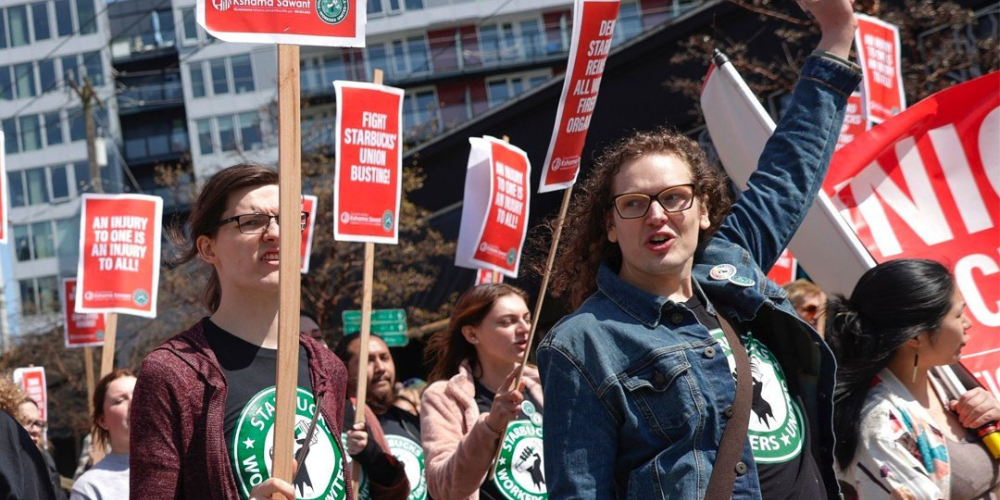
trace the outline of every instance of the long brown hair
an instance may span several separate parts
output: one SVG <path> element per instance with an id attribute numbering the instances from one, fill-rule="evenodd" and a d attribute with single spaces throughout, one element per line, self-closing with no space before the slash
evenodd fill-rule
<path id="1" fill-rule="evenodd" d="M 182 248 L 182 254 L 175 260 L 177 264 L 182 264 L 190 261 L 198 256 L 197 239 L 201 236 L 214 237 L 218 228 L 218 222 L 225 211 L 229 201 L 229 195 L 244 188 L 278 184 L 278 174 L 271 168 L 259 164 L 243 163 L 223 169 L 212 176 L 203 187 L 195 203 L 188 219 L 191 236 L 185 237 L 184 232 L 178 227 L 171 228 L 169 235 L 175 244 Z M 221 303 L 221 286 L 217 272 L 214 267 L 203 291 L 203 304 L 214 314 Z"/>
<path id="2" fill-rule="evenodd" d="M 489 313 L 498 299 L 508 295 L 517 295 L 527 302 L 528 296 L 526 292 L 512 285 L 487 283 L 477 286 L 468 290 L 458 299 L 450 319 L 447 329 L 436 333 L 429 338 L 425 351 L 425 360 L 434 361 L 434 365 L 428 377 L 428 383 L 447 379 L 457 374 L 459 367 L 464 361 L 468 361 L 475 372 L 479 367 L 478 357 L 474 346 L 467 341 L 461 331 L 464 326 L 478 326 Z"/>
<path id="3" fill-rule="evenodd" d="M 717 230 L 730 208 L 731 202 L 723 173 L 710 164 L 704 152 L 695 141 L 672 129 L 659 128 L 652 131 L 634 132 L 600 154 L 587 178 L 576 186 L 573 200 L 566 216 L 560 244 L 550 278 L 549 289 L 555 297 L 565 293 L 574 311 L 597 289 L 596 278 L 599 266 L 603 261 L 616 271 L 621 267 L 622 256 L 619 246 L 606 238 L 612 207 L 612 182 L 624 163 L 652 154 L 673 155 L 689 166 L 696 193 L 709 215 L 710 228 L 699 233 L 699 241 L 704 242 Z M 547 224 L 553 228 L 557 220 L 551 218 Z"/>
<path id="4" fill-rule="evenodd" d="M 93 413 L 91 417 L 91 423 L 92 433 L 94 437 L 93 446 L 96 449 L 103 450 L 106 444 L 110 443 L 110 437 L 109 432 L 98 424 L 99 419 L 104 415 L 104 401 L 109 387 L 112 382 L 120 378 L 127 377 L 131 377 L 135 378 L 135 374 L 129 369 L 125 368 L 120 368 L 114 370 L 105 376 L 98 382 L 93 395 Z"/>

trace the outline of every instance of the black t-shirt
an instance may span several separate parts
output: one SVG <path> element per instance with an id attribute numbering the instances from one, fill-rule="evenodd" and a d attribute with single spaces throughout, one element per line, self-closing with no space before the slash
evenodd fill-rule
<path id="1" fill-rule="evenodd" d="M 390 453 L 404 464 L 410 486 L 410 494 L 406 500 L 425 500 L 429 498 L 426 483 L 425 458 L 422 446 L 419 417 L 397 407 L 391 405 L 385 414 L 377 416 L 381 425 L 390 448 Z"/>
<path id="2" fill-rule="evenodd" d="M 487 478 L 480 489 L 480 500 L 543 500 L 547 498 L 547 492 L 544 475 L 542 423 L 542 407 L 527 389 L 523 392 L 524 398 L 520 414 L 509 423 L 507 432 L 499 442 L 502 448 L 495 475 Z M 495 393 L 475 380 L 475 400 L 482 414 L 490 411 Z"/>
<path id="3" fill-rule="evenodd" d="M 220 328 L 206 317 L 203 325 L 209 345 L 218 360 L 227 382 L 224 422 L 226 448 L 241 497 L 247 498 L 252 487 L 267 478 L 273 455 L 272 444 L 277 351 L 252 344 Z M 298 498 L 342 497 L 345 492 L 343 468 L 340 459 L 340 452 L 326 423 L 320 418 L 313 436 L 309 454 L 304 465 L 300 465 L 294 484 Z M 296 453 L 303 444 L 313 412 L 317 411 L 311 384 L 307 353 L 300 343 L 298 354 L 298 386 L 295 415 Z"/>
<path id="4" fill-rule="evenodd" d="M 810 432 L 800 396 L 790 393 L 783 369 L 766 345 L 754 337 L 752 332 L 742 332 L 740 327 L 734 326 L 750 358 L 753 384 L 753 396 L 748 435 L 757 467 L 762 498 L 767 500 L 784 499 L 819 499 L 825 497 L 825 490 L 815 459 L 810 452 Z M 693 312 L 698 320 L 722 346 L 735 379 L 735 362 L 722 329 L 716 317 L 708 313 L 697 293 L 685 305 Z"/>

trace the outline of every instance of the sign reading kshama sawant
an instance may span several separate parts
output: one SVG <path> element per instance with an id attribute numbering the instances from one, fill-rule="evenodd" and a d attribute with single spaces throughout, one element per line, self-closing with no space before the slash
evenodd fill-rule
<path id="1" fill-rule="evenodd" d="M 574 8 L 573 33 L 565 79 L 556 117 L 555 127 L 543 168 L 539 191 L 541 193 L 567 188 L 575 183 L 581 164 L 581 157 L 592 116 L 595 108 L 607 58 L 610 51 L 620 4 L 619 0 L 576 0 Z"/>
<path id="2" fill-rule="evenodd" d="M 342 81 L 334 81 L 337 104 L 336 120 L 336 155 L 334 182 L 334 235 L 336 240 L 396 244 L 398 240 L 398 221 L 401 193 L 402 159 L 401 151 L 403 90 L 376 84 Z"/>
<path id="3" fill-rule="evenodd" d="M 247 43 L 276 43 L 296 45 L 364 47 L 365 41 L 366 3 L 358 0 L 197 0 L 197 22 L 212 35 L 224 41 Z"/>
<path id="4" fill-rule="evenodd" d="M 75 311 L 75 302 L 77 282 L 76 278 L 63 278 L 63 311 L 65 347 L 69 348 L 102 346 L 105 332 L 105 319 L 103 314 L 81 313 Z"/>
<path id="5" fill-rule="evenodd" d="M 161 244 L 162 198 L 148 195 L 116 195 L 86 194 L 82 196 L 80 257 L 77 276 L 78 282 L 74 311 L 82 313 L 123 313 L 152 318 L 156 316 Z"/>
<path id="6" fill-rule="evenodd" d="M 934 94 L 874 128 L 836 152 L 823 188 L 877 262 L 900 258 L 924 258 L 939 261 L 952 270 L 966 304 L 966 314 L 973 323 L 968 344 L 963 349 L 962 361 L 987 388 L 1000 395 L 1000 222 L 1000 72 L 995 72 Z"/>
<path id="7" fill-rule="evenodd" d="M 470 138 L 471 148 L 466 179 L 460 233 L 456 251 L 456 265 L 476 269 L 486 269 L 502 273 L 512 278 L 517 277 L 521 254 L 526 233 L 530 199 L 530 163 L 524 151 L 503 141 L 490 137 Z"/>

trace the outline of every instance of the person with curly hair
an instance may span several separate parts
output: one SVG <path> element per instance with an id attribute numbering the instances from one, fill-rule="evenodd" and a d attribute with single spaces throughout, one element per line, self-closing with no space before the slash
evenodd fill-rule
<path id="1" fill-rule="evenodd" d="M 0 434 L 0 498 L 16 500 L 57 500 L 57 489 L 52 480 L 47 462 L 31 436 L 23 426 L 19 408 L 27 399 L 21 390 L 7 374 L 0 376 Z"/>
<path id="2" fill-rule="evenodd" d="M 801 2 L 817 20 L 823 33 L 817 49 L 805 62 L 790 104 L 761 155 L 747 189 L 734 204 L 729 202 L 724 179 L 693 140 L 667 129 L 632 133 L 598 158 L 589 177 L 580 186 L 567 218 L 563 241 L 552 278 L 553 291 L 566 295 L 576 311 L 559 322 L 540 343 L 537 356 L 545 398 L 544 459 L 548 491 L 551 498 L 681 498 L 788 499 L 838 498 L 839 492 L 833 465 L 832 399 L 835 368 L 832 353 L 810 325 L 799 318 L 780 287 L 765 277 L 804 218 L 820 188 L 843 121 L 846 100 L 862 78 L 857 66 L 847 61 L 856 25 L 851 0 L 810 0 Z M 749 407 L 745 413 L 735 414 L 736 365 L 753 380 L 740 380 Z M 732 421 L 749 428 L 746 436 L 724 432 Z M 723 469 L 714 465 L 723 456 L 734 464 Z M 732 453 L 721 453 L 726 442 L 733 444 Z"/>

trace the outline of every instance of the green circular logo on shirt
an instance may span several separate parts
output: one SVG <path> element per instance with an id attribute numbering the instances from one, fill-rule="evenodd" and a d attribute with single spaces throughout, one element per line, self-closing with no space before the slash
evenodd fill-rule
<path id="1" fill-rule="evenodd" d="M 501 443 L 502 448 L 492 480 L 501 494 L 509 500 L 547 500 L 547 492 L 544 475 L 543 440 L 541 425 L 536 425 L 530 420 L 512 420 Z M 522 410 L 526 414 L 531 411 L 530 417 L 537 414 L 530 402 L 526 401 L 522 405 Z M 527 409 L 523 405 L 529 405 Z"/>
<path id="2" fill-rule="evenodd" d="M 275 387 L 272 386 L 259 392 L 246 403 L 237 422 L 233 447 L 232 465 L 239 490 L 243 498 L 248 498 L 253 487 L 269 478 L 273 465 L 273 429 L 275 409 Z M 309 500 L 346 498 L 344 473 L 341 458 L 341 448 L 335 445 L 333 436 L 321 416 L 310 441 L 310 451 L 304 463 L 300 465 L 293 484 L 297 498 Z M 298 387 L 295 414 L 295 452 L 304 445 L 313 414 L 317 411 L 312 393 Z"/>
<path id="3" fill-rule="evenodd" d="M 352 467 L 352 479 L 357 485 L 357 491 L 354 492 L 356 500 L 370 500 L 371 496 L 370 485 L 365 468 L 365 466 L 353 467 L 353 458 L 348 454 L 347 459 L 348 465 Z M 348 449 L 347 442 L 347 432 L 342 432 L 341 439 L 344 450 Z M 337 497 L 340 499 L 346 497 Z"/>
<path id="4" fill-rule="evenodd" d="M 321 20 L 329 24 L 338 24 L 346 18 L 349 10 L 349 2 L 346 0 L 316 0 L 317 12 Z"/>
<path id="5" fill-rule="evenodd" d="M 390 453 L 400 461 L 404 466 L 411 489 L 407 500 L 425 500 L 427 496 L 427 490 L 425 470 L 425 461 L 424 452 L 420 444 L 403 436 L 395 435 L 386 435 L 386 439 L 389 445 Z"/>
<path id="6" fill-rule="evenodd" d="M 748 435 L 756 463 L 771 464 L 788 462 L 799 456 L 803 448 L 805 430 L 803 414 L 798 402 L 790 397 L 786 377 L 778 361 L 764 344 L 751 337 L 745 346 L 750 358 L 752 381 L 752 401 Z M 731 372 L 735 373 L 735 361 L 726 338 L 721 328 L 711 331 L 712 336 L 720 343 L 730 365 Z"/>

